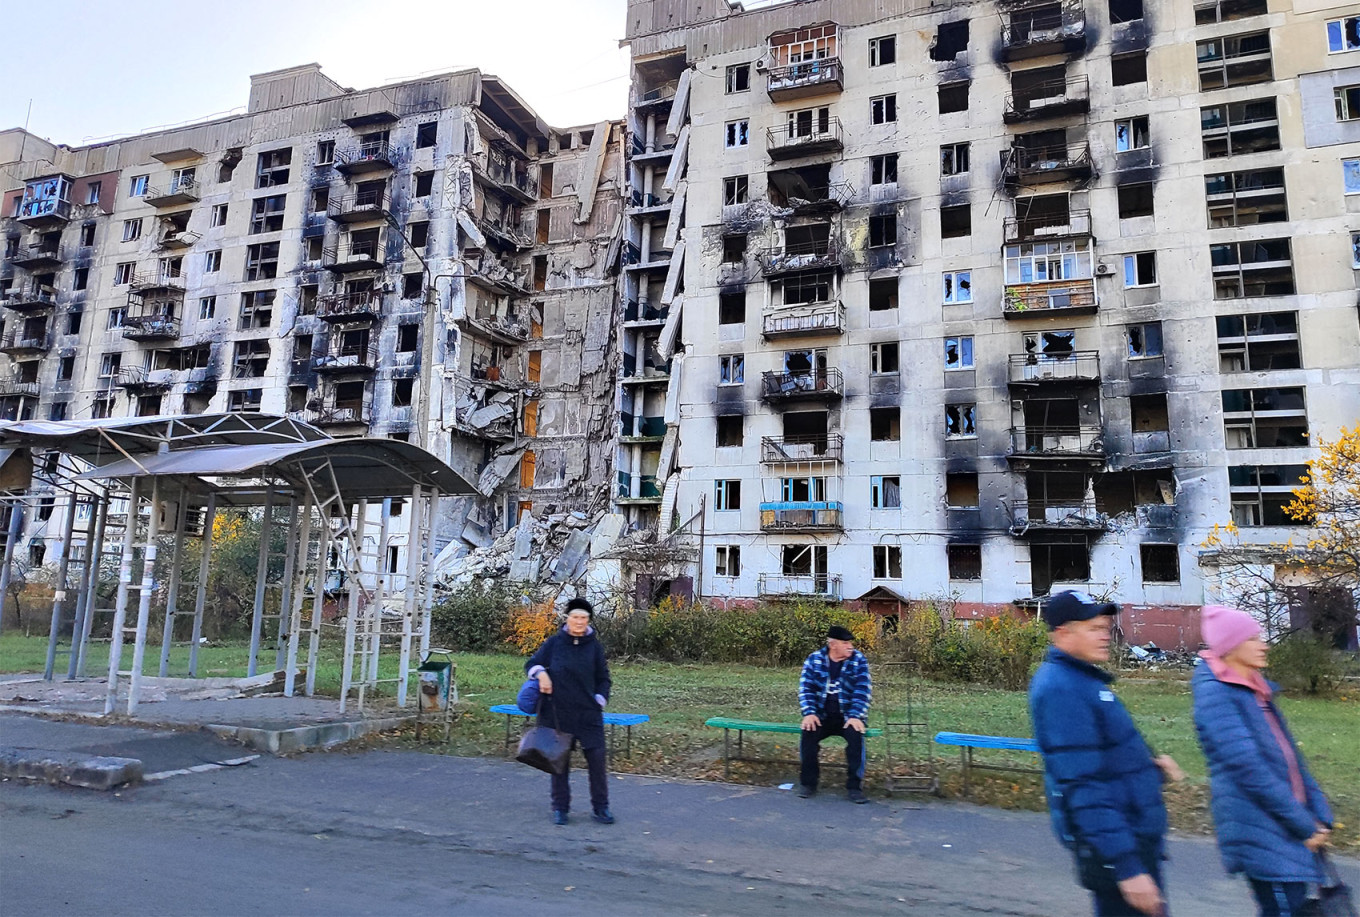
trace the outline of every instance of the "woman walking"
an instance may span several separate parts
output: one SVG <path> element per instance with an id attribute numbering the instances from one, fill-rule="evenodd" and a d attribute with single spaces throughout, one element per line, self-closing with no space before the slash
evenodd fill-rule
<path id="1" fill-rule="evenodd" d="M 593 820 L 611 825 L 615 820 L 609 809 L 605 736 L 603 728 L 603 711 L 610 695 L 611 679 L 604 650 L 592 627 L 593 607 L 586 599 L 576 598 L 568 603 L 565 627 L 544 642 L 526 663 L 527 676 L 537 678 L 540 690 L 538 711 L 540 724 L 556 728 L 573 735 L 573 748 L 579 745 L 587 761 Z M 551 776 L 551 801 L 554 824 L 567 825 L 570 808 L 570 790 L 567 772 Z"/>
<path id="2" fill-rule="evenodd" d="M 1267 660 L 1267 649 L 1255 619 L 1245 612 L 1224 606 L 1206 606 L 1202 612 L 1203 659 L 1192 679 L 1194 718 L 1198 737 L 1208 763 L 1214 821 L 1223 862 L 1229 873 L 1245 873 L 1263 917 L 1289 917 L 1306 913 L 1308 884 L 1324 881 L 1318 852 L 1326 845 L 1332 821 L 1330 806 L 1308 769 L 1273 700 L 1274 686 L 1261 675 Z"/>

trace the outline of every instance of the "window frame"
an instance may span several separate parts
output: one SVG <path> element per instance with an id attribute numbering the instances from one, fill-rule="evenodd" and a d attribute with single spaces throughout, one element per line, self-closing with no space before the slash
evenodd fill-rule
<path id="1" fill-rule="evenodd" d="M 751 62 L 727 65 L 725 72 L 725 95 L 739 94 L 751 91 Z M 736 86 L 742 79 L 746 82 L 744 86 Z"/>
<path id="2" fill-rule="evenodd" d="M 944 368 L 946 372 L 967 371 L 976 369 L 974 346 L 975 335 L 951 335 L 944 338 L 944 354 L 945 364 Z M 949 350 L 952 342 L 957 349 L 958 357 L 955 365 L 951 365 Z"/>
<path id="3" fill-rule="evenodd" d="M 749 145 L 749 117 L 725 122 L 724 149 L 738 149 Z"/>
<path id="4" fill-rule="evenodd" d="M 873 68 L 892 65 L 896 63 L 896 34 L 869 38 L 868 45 L 869 67 Z M 889 49 L 887 61 L 883 59 L 883 48 Z"/>
<path id="5" fill-rule="evenodd" d="M 949 305 L 970 304 L 974 302 L 971 284 L 971 269 L 944 271 L 941 275 L 941 286 L 942 304 Z M 952 283 L 953 292 L 949 291 Z"/>
<path id="6" fill-rule="evenodd" d="M 736 512 L 741 510 L 741 479 L 716 479 L 714 483 L 714 512 Z"/>
<path id="7" fill-rule="evenodd" d="M 872 548 L 872 579 L 879 580 L 902 580 L 902 549 L 900 545 L 886 544 L 874 544 Z M 893 573 L 895 564 L 896 574 Z"/>

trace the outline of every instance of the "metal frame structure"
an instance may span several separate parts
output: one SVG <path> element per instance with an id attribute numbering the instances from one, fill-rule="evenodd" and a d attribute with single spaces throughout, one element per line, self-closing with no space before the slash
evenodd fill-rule
<path id="1" fill-rule="evenodd" d="M 257 560 L 248 673 L 258 673 L 260 656 L 272 642 L 275 668 L 284 671 L 284 694 L 314 691 L 323 626 L 343 632 L 342 713 L 353 694 L 361 713 L 368 693 L 382 683 L 394 683 L 397 704 L 405 707 L 413 643 L 422 655 L 429 649 L 433 582 L 428 572 L 435 553 L 433 522 L 440 495 L 472 493 L 472 487 L 442 462 L 420 448 L 394 440 L 366 438 L 338 440 L 292 418 L 253 413 L 0 424 L 0 445 L 8 485 L 0 497 L 15 506 L 35 500 L 24 466 L 35 452 L 46 452 L 44 475 L 56 491 L 69 495 L 62 556 L 58 567 L 45 677 L 51 680 L 65 616 L 77 519 L 83 515 L 86 548 L 77 574 L 68 678 L 82 677 L 95 612 L 99 565 L 110 538 L 122 518 L 105 713 L 119 708 L 122 678 L 127 680 L 126 713 L 137 713 L 153 602 L 163 587 L 164 613 L 159 673 L 166 677 L 176 619 L 193 619 L 188 675 L 195 676 L 212 556 L 213 522 L 224 508 L 258 508 L 261 512 L 261 542 Z M 183 570 L 186 540 L 204 538 L 196 576 Z M 170 544 L 168 583 L 158 583 L 155 570 L 163 539 Z M 398 646 L 397 672 L 382 678 L 380 651 Z M 325 621 L 327 596 L 343 594 L 344 604 L 333 626 Z M 405 534 L 390 525 L 394 501 L 409 509 Z M 19 528 L 10 526 L 1 578 L 6 579 Z M 404 570 L 390 563 L 407 540 Z M 122 652 L 131 642 L 131 667 L 122 669 Z M 279 555 L 275 530 L 287 530 Z M 125 501 L 126 513 L 109 512 Z"/>

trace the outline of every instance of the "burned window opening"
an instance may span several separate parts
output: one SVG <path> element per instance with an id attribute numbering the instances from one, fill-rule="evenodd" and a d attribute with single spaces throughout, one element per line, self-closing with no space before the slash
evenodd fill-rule
<path id="1" fill-rule="evenodd" d="M 969 93 L 970 81 L 957 81 L 953 82 L 940 84 L 938 88 L 938 113 L 943 114 L 967 111 L 969 107 Z"/>
<path id="2" fill-rule="evenodd" d="M 982 577 L 982 557 L 981 544 L 957 543 L 947 545 L 948 576 L 951 581 L 980 581 Z"/>
<path id="3" fill-rule="evenodd" d="M 743 324 L 745 320 L 746 290 L 721 292 L 719 298 L 719 325 L 725 325 Z"/>
<path id="4" fill-rule="evenodd" d="M 946 504 L 949 509 L 980 509 L 980 494 L 979 475 L 975 472 L 946 473 Z"/>
<path id="5" fill-rule="evenodd" d="M 1126 337 L 1128 348 L 1128 358 L 1133 359 L 1139 359 L 1163 356 L 1163 344 L 1161 322 L 1148 322 L 1130 325 L 1126 327 Z"/>
<path id="6" fill-rule="evenodd" d="M 901 407 L 885 407 L 869 408 L 870 424 L 870 437 L 872 442 L 893 442 L 900 441 L 901 435 Z"/>
<path id="7" fill-rule="evenodd" d="M 869 311 L 886 311 L 898 309 L 898 292 L 899 284 L 897 276 L 889 278 L 873 279 L 869 281 Z"/>
<path id="8" fill-rule="evenodd" d="M 716 418 L 716 447 L 722 448 L 743 446 L 744 441 L 744 418 L 739 415 L 723 415 Z"/>
<path id="9" fill-rule="evenodd" d="M 1032 587 L 1035 595 L 1048 595 L 1055 583 L 1080 583 L 1090 581 L 1090 547 L 1084 540 L 1076 543 L 1034 543 L 1030 545 Z"/>
<path id="10" fill-rule="evenodd" d="M 937 62 L 954 61 L 959 54 L 967 50 L 969 38 L 969 21 L 965 19 L 960 21 L 941 23 L 938 27 L 936 37 L 929 50 L 930 59 Z"/>

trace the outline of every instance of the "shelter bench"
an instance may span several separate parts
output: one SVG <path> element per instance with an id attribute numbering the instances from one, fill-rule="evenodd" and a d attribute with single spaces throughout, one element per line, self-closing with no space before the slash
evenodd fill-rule
<path id="1" fill-rule="evenodd" d="M 762 760 L 766 759 L 747 758 L 743 757 L 743 736 L 745 732 L 751 732 L 800 735 L 803 731 L 800 723 L 782 723 L 751 721 L 720 717 L 714 717 L 705 721 L 705 726 L 724 729 L 724 778 L 730 779 L 730 761 Z M 864 734 L 866 738 L 882 736 L 882 728 L 867 728 Z M 732 755 L 731 734 L 734 730 L 737 734 L 736 755 Z"/>
<path id="2" fill-rule="evenodd" d="M 1039 748 L 1033 739 L 947 732 L 938 732 L 934 738 L 935 744 L 960 747 L 964 794 L 968 793 L 971 773 L 973 769 L 1005 771 L 1028 773 L 1042 773 L 1042 768 L 984 763 L 975 763 L 973 755 L 974 749 L 1009 750 L 1039 753 Z"/>
<path id="3" fill-rule="evenodd" d="M 614 758 L 616 742 L 616 730 L 618 726 L 625 726 L 625 756 L 631 758 L 631 734 L 633 726 L 644 724 L 650 721 L 649 715 L 605 712 L 603 716 L 603 722 L 610 727 L 609 742 L 609 757 Z M 532 718 L 534 714 L 523 711 L 514 703 L 497 705 L 489 707 L 490 713 L 506 715 L 505 740 L 505 748 L 508 754 L 512 741 L 511 727 L 515 718 Z"/>

